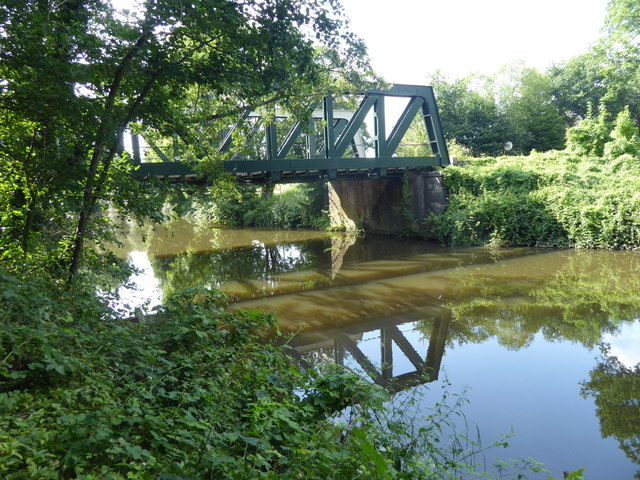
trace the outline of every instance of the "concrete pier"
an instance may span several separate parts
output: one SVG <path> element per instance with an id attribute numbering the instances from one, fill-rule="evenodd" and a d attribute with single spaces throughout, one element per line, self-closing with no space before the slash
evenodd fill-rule
<path id="1" fill-rule="evenodd" d="M 329 182 L 328 189 L 330 218 L 333 227 L 348 230 L 361 230 L 372 233 L 395 234 L 406 233 L 425 234 L 428 229 L 428 219 L 431 213 L 438 215 L 443 212 L 447 202 L 447 193 L 443 184 L 441 172 L 428 172 L 426 173 L 410 173 L 404 178 L 388 178 L 364 180 L 336 180 Z"/>

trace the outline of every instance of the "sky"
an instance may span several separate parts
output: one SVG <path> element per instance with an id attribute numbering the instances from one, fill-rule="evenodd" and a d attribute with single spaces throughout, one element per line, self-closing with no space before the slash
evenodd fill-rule
<path id="1" fill-rule="evenodd" d="M 503 65 L 519 60 L 524 61 L 526 65 L 543 71 L 553 63 L 558 63 L 585 52 L 599 37 L 609 0 L 341 0 L 351 21 L 351 30 L 366 41 L 374 69 L 390 83 L 425 84 L 427 76 L 439 69 L 450 79 L 461 77 L 469 73 L 495 74 Z"/>
<path id="2" fill-rule="evenodd" d="M 636 365 L 640 363 L 640 332 L 640 320 L 633 323 L 622 324 L 618 333 L 614 335 L 606 333 L 603 337 L 603 341 L 611 346 L 610 353 L 617 358 L 621 363 L 629 368 L 633 368 Z"/>

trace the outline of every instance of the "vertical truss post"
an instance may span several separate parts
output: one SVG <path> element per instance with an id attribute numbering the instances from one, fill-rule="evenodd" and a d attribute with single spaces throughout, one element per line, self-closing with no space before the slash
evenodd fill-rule
<path id="1" fill-rule="evenodd" d="M 172 137 L 173 155 L 173 161 L 178 161 L 180 156 L 179 147 L 179 139 L 178 135 L 174 133 Z"/>
<path id="2" fill-rule="evenodd" d="M 384 96 L 380 95 L 376 99 L 374 107 L 374 131 L 375 153 L 376 157 L 381 157 L 385 156 L 386 152 L 387 139 L 386 132 Z"/>
<path id="3" fill-rule="evenodd" d="M 266 133 L 266 154 L 267 160 L 273 160 L 278 158 L 278 150 L 277 129 L 274 118 L 274 123 L 268 124 L 265 131 Z M 270 183 L 279 181 L 281 178 L 281 172 L 275 170 L 269 173 Z"/>
<path id="4" fill-rule="evenodd" d="M 315 130 L 315 123 L 313 118 L 309 119 L 308 128 L 309 132 L 307 135 L 307 145 L 309 153 L 309 158 L 318 158 L 317 144 Z"/>
<path id="5" fill-rule="evenodd" d="M 392 334 L 386 328 L 382 328 L 380 332 L 381 360 L 382 377 L 385 382 L 390 381 L 393 377 L 393 361 L 392 338 Z"/>
<path id="6" fill-rule="evenodd" d="M 267 159 L 270 160 L 276 159 L 278 156 L 277 131 L 275 123 L 266 126 L 266 151 Z"/>
<path id="7" fill-rule="evenodd" d="M 141 151 L 140 147 L 139 136 L 136 134 L 131 134 L 131 138 L 134 164 L 139 165 L 141 162 Z"/>
<path id="8" fill-rule="evenodd" d="M 333 104 L 333 98 L 331 93 L 324 98 L 323 109 L 325 125 L 324 129 L 325 143 L 325 158 L 332 158 L 335 145 L 335 132 L 334 127 Z"/>
<path id="9" fill-rule="evenodd" d="M 432 330 L 427 353 L 426 362 L 426 366 L 432 380 L 437 380 L 446 344 L 446 340 L 448 335 L 451 317 L 451 313 L 449 312 L 444 314 L 435 322 Z"/>
<path id="10" fill-rule="evenodd" d="M 330 94 L 325 97 L 323 105 L 323 111 L 325 124 L 324 131 L 325 142 L 324 148 L 325 158 L 332 158 L 334 154 L 335 144 L 335 136 L 334 123 L 333 108 L 334 110 L 333 98 L 331 94 Z M 327 172 L 329 178 L 334 180 L 337 176 L 337 169 L 329 169 Z"/>
<path id="11" fill-rule="evenodd" d="M 344 365 L 344 353 L 345 349 L 344 345 L 339 338 L 335 338 L 334 341 L 334 362 L 339 365 Z"/>
<path id="12" fill-rule="evenodd" d="M 440 157 L 440 166 L 446 166 L 450 164 L 448 153 L 435 98 L 432 87 L 424 87 L 428 93 L 425 97 L 425 101 L 423 105 L 423 116 L 428 133 L 432 150 L 435 155 Z"/>

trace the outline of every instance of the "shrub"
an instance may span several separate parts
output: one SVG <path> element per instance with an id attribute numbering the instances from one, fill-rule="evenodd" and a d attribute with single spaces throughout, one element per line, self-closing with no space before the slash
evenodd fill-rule
<path id="1" fill-rule="evenodd" d="M 531 245 L 572 245 L 596 248 L 635 248 L 640 246 L 640 159 L 627 153 L 609 162 L 603 157 L 587 157 L 568 151 L 558 152 L 534 153 L 525 157 L 506 157 L 473 161 L 463 167 L 449 167 L 444 170 L 444 180 L 449 192 L 449 204 L 443 215 L 434 222 L 435 233 L 442 242 L 454 245 L 479 245 L 488 244 L 504 246 Z"/>
<path id="2" fill-rule="evenodd" d="M 600 104 L 598 116 L 594 118 L 591 104 L 589 107 L 587 117 L 577 125 L 568 129 L 566 133 L 566 141 L 567 149 L 581 155 L 602 157 L 604 150 L 604 146 L 610 140 L 609 133 L 611 126 L 606 120 L 607 114 L 604 104 Z"/>
<path id="3" fill-rule="evenodd" d="M 226 225 L 233 226 L 292 229 L 297 228 L 315 228 L 322 229 L 327 228 L 329 223 L 325 205 L 326 192 L 323 184 L 300 184 L 281 193 L 262 198 L 255 187 L 241 187 L 241 196 L 230 199 L 217 199 L 215 207 L 218 213 L 219 220 Z"/>
<path id="4" fill-rule="evenodd" d="M 452 197 L 445 213 L 435 220 L 435 231 L 441 241 L 451 245 L 471 245 L 488 244 L 496 246 L 531 246 L 542 243 L 564 243 L 565 235 L 559 224 L 545 208 L 544 202 L 529 194 L 518 194 L 511 190 L 501 192 L 485 191 L 478 196 L 462 193 Z"/>
<path id="5" fill-rule="evenodd" d="M 614 159 L 626 154 L 632 156 L 637 156 L 640 152 L 640 135 L 637 127 L 631 117 L 628 106 L 624 110 L 619 113 L 616 119 L 613 130 L 610 135 L 611 141 L 605 144 L 604 149 L 604 155 L 610 159 Z"/>

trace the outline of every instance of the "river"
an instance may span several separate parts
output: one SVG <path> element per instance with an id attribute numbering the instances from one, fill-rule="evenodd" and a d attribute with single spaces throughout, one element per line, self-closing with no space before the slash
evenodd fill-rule
<path id="1" fill-rule="evenodd" d="M 122 309 L 151 308 L 176 289 L 197 286 L 215 287 L 229 295 L 229 309 L 245 308 L 266 310 L 278 316 L 281 330 L 293 334 L 290 344 L 307 363 L 329 359 L 343 363 L 375 381 L 408 396 L 413 388 L 427 388 L 418 408 L 429 412 L 445 391 L 448 398 L 465 397 L 463 426 L 473 437 L 478 430 L 485 444 L 513 431 L 506 448 L 493 449 L 484 454 L 488 465 L 496 458 L 534 458 L 559 479 L 563 472 L 585 467 L 586 479 L 632 479 L 640 467 L 640 252 L 531 249 L 444 248 L 427 242 L 366 235 L 359 237 L 310 231 L 227 230 L 180 221 L 160 228 L 129 232 L 118 254 L 131 260 L 141 270 L 132 279 L 136 289 L 121 288 Z M 408 388 L 419 382 L 425 386 Z"/>

